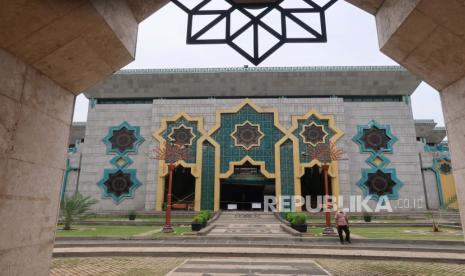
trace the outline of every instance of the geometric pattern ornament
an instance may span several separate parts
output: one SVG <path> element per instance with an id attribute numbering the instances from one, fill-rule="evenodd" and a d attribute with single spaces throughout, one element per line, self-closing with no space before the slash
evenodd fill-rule
<path id="1" fill-rule="evenodd" d="M 103 138 L 103 142 L 107 145 L 107 154 L 116 153 L 122 155 L 130 152 L 137 153 L 138 148 L 145 140 L 140 134 L 140 127 L 135 127 L 126 122 L 122 122 L 120 125 L 109 128 L 108 134 Z"/>
<path id="2" fill-rule="evenodd" d="M 362 138 L 366 148 L 370 148 L 376 151 L 378 151 L 381 149 L 387 148 L 387 145 L 390 140 L 390 138 L 386 135 L 386 131 L 383 129 L 378 129 L 374 127 L 373 128 L 364 130 L 364 132 Z"/>
<path id="3" fill-rule="evenodd" d="M 133 162 L 128 155 L 130 153 L 137 153 L 139 147 L 145 140 L 140 134 L 140 127 L 133 126 L 125 121 L 120 124 L 121 125 L 110 127 L 107 135 L 102 140 L 106 146 L 107 150 L 107 154 L 115 154 L 116 156 L 111 159 L 110 162 L 116 169 L 104 169 L 104 176 L 97 184 L 103 191 L 103 198 L 112 198 L 115 203 L 119 204 L 124 198 L 133 198 L 135 189 L 142 184 L 136 179 L 136 169 L 127 169 Z"/>
<path id="4" fill-rule="evenodd" d="M 188 14 L 187 39 L 187 44 L 223 44 L 228 45 L 252 63 L 258 65 L 282 46 L 287 43 L 319 43 L 327 41 L 327 37 L 325 17 L 325 11 L 338 0 L 297 0 L 293 1 L 279 0 L 173 0 L 171 1 Z"/>
<path id="5" fill-rule="evenodd" d="M 383 152 L 388 153 L 393 153 L 393 146 L 397 139 L 392 133 L 390 127 L 387 125 L 379 125 L 376 121 L 372 121 L 367 125 L 361 125 L 357 126 L 357 135 L 353 137 L 353 141 L 359 144 L 361 152 L 367 152 L 371 153 L 376 154 Z"/>
<path id="6" fill-rule="evenodd" d="M 353 141 L 360 145 L 360 153 L 370 153 L 370 157 L 365 162 L 370 165 L 371 168 L 367 169 L 361 169 L 362 177 L 357 184 L 363 191 L 366 196 L 371 195 L 373 200 L 378 200 L 380 196 L 387 196 L 390 200 L 395 200 L 399 198 L 398 190 L 404 185 L 396 176 L 396 169 L 390 169 L 385 167 L 391 162 L 385 155 L 385 153 L 393 153 L 393 146 L 397 139 L 391 132 L 389 125 L 379 125 L 376 121 L 372 121 L 365 125 L 361 125 L 357 126 L 357 135 L 353 136 Z"/>
<path id="7" fill-rule="evenodd" d="M 328 134 L 323 125 L 318 125 L 314 122 L 311 122 L 309 125 L 305 125 L 300 133 L 300 135 L 303 139 L 304 144 L 309 144 L 315 147 L 320 143 L 325 144 Z"/>
<path id="8" fill-rule="evenodd" d="M 253 124 L 247 121 L 242 124 L 235 125 L 235 130 L 231 135 L 235 143 L 235 146 L 241 146 L 247 150 L 249 150 L 253 147 L 260 146 L 261 139 L 265 136 L 263 132 L 260 131 L 260 126 L 257 124 Z"/>
<path id="9" fill-rule="evenodd" d="M 395 169 L 381 168 L 371 168 L 369 169 L 362 169 L 362 178 L 357 184 L 363 191 L 365 196 L 371 195 L 373 200 L 378 200 L 380 196 L 387 196 L 388 199 L 395 200 L 399 198 L 399 190 L 404 184 L 397 178 Z"/>
<path id="10" fill-rule="evenodd" d="M 441 173 L 446 175 L 451 173 L 452 169 L 452 167 L 450 163 L 441 163 L 439 167 L 439 169 Z"/>
<path id="11" fill-rule="evenodd" d="M 173 128 L 171 132 L 168 136 L 175 145 L 182 146 L 188 146 L 192 145 L 192 143 L 196 136 L 193 132 L 193 130 L 191 127 L 187 127 L 183 124 L 180 125 L 180 126 Z"/>
<path id="12" fill-rule="evenodd" d="M 134 162 L 126 155 L 116 155 L 112 160 L 111 158 L 110 163 L 116 167 L 116 168 L 121 169 L 125 168 L 131 165 Z"/>
<path id="13" fill-rule="evenodd" d="M 128 198 L 133 198 L 135 189 L 137 189 L 141 184 L 136 177 L 136 169 L 105 169 L 103 179 L 96 184 L 103 190 L 103 198 L 112 198 L 116 204 L 119 204 L 123 199 Z"/>
<path id="14" fill-rule="evenodd" d="M 390 175 L 379 170 L 374 173 L 369 173 L 368 175 L 368 179 L 365 185 L 367 185 L 370 192 L 370 194 L 376 194 L 380 196 L 387 194 L 391 194 L 395 185 L 391 178 L 391 175 Z"/>

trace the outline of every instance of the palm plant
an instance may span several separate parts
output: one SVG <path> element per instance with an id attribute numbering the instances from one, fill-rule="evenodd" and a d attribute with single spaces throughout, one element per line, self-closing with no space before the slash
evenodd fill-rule
<path id="1" fill-rule="evenodd" d="M 93 199 L 89 196 L 84 197 L 81 193 L 76 193 L 71 196 L 65 196 L 61 204 L 60 209 L 60 215 L 64 223 L 64 227 L 63 230 L 71 230 L 71 224 L 75 221 L 83 218 L 87 216 L 91 206 L 98 202 L 99 200 Z"/>
<path id="2" fill-rule="evenodd" d="M 440 231 L 439 226 L 441 218 L 441 211 L 439 211 L 438 214 L 437 218 L 433 212 L 431 212 L 429 213 L 430 217 L 432 220 L 433 232 L 438 232 Z M 455 195 L 449 198 L 448 198 L 446 202 L 444 202 L 444 205 L 442 209 L 449 209 L 451 206 L 452 205 L 457 202 L 457 195 Z"/>

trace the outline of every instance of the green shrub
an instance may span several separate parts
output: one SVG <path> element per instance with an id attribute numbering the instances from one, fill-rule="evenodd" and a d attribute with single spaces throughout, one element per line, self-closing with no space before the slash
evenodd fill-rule
<path id="1" fill-rule="evenodd" d="M 211 219 L 212 214 L 211 213 L 211 212 L 207 210 L 202 210 L 204 211 L 200 211 L 198 215 L 204 216 L 206 219 L 207 220 Z"/>
<path id="2" fill-rule="evenodd" d="M 290 212 L 286 214 L 286 219 L 287 221 L 292 222 L 296 214 L 297 213 L 295 213 Z"/>
<path id="3" fill-rule="evenodd" d="M 65 195 L 63 200 L 60 205 L 60 215 L 64 223 L 64 230 L 71 230 L 71 225 L 74 221 L 78 220 L 83 219 L 87 216 L 90 210 L 92 205 L 96 204 L 98 201 L 95 199 L 93 199 L 89 196 L 84 196 L 79 193 L 75 193 L 74 195 L 70 196 Z"/>
<path id="4" fill-rule="evenodd" d="M 202 217 L 204 221 L 208 221 L 208 214 L 204 212 L 203 213 L 201 212 L 196 216 Z"/>
<path id="5" fill-rule="evenodd" d="M 305 214 L 301 213 L 296 213 L 293 218 L 291 222 L 293 223 L 291 224 L 306 224 L 306 218 Z"/>
<path id="6" fill-rule="evenodd" d="M 204 217 L 205 216 L 198 215 L 193 218 L 193 223 L 196 223 L 201 224 L 205 222 L 206 221 Z"/>

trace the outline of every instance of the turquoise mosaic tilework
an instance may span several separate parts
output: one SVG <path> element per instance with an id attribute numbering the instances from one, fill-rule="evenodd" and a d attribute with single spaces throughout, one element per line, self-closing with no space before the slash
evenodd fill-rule
<path id="1" fill-rule="evenodd" d="M 275 173 L 274 154 L 275 154 L 274 145 L 283 137 L 283 133 L 274 126 L 274 113 L 260 113 L 255 110 L 249 105 L 245 105 L 239 112 L 233 114 L 231 113 L 227 113 L 221 114 L 221 127 L 211 136 L 221 145 L 221 156 L 220 169 L 221 173 L 225 173 L 228 170 L 230 161 L 239 161 L 248 155 L 249 156 L 256 161 L 264 161 L 266 165 L 266 170 L 271 173 Z M 246 121 L 260 125 L 260 130 L 266 135 L 261 139 L 261 143 L 260 147 L 254 147 L 249 150 L 239 147 L 234 146 L 234 141 L 230 134 L 234 132 L 236 124 L 242 124 Z"/>
<path id="2" fill-rule="evenodd" d="M 308 145 L 303 142 L 303 139 L 300 133 L 303 129 L 303 126 L 309 125 L 310 123 L 314 122 L 318 125 L 320 125 L 324 126 L 324 130 L 329 134 L 326 138 L 327 143 L 329 142 L 331 138 L 335 135 L 335 133 L 329 126 L 329 121 L 327 120 L 321 120 L 314 115 L 311 115 L 310 117 L 305 120 L 298 120 L 298 127 L 293 133 L 299 140 L 299 152 L 305 152 Z M 302 155 L 300 157 L 300 162 L 305 163 L 311 162 L 313 160 L 307 160 L 310 159 L 306 156 Z"/>
<path id="3" fill-rule="evenodd" d="M 189 146 L 190 150 L 190 157 L 188 161 L 188 163 L 196 163 L 196 144 L 198 139 L 200 138 L 201 134 L 198 130 L 197 122 L 193 122 L 189 121 L 183 117 L 182 117 L 177 120 L 178 121 L 172 122 L 168 122 L 167 124 L 167 128 L 161 135 L 165 141 L 169 142 L 171 138 L 168 138 L 168 136 L 171 132 L 173 128 L 176 128 L 183 124 L 187 127 L 191 127 L 193 131 L 192 131 L 195 136 L 195 137 L 192 142 L 192 146 Z"/>
<path id="4" fill-rule="evenodd" d="M 140 126 L 133 126 L 124 120 L 120 125 L 109 127 L 107 135 L 102 140 L 106 147 L 107 151 L 107 155 L 115 154 L 115 157 L 110 160 L 110 164 L 117 168 L 115 169 L 104 169 L 103 178 L 96 184 L 102 191 L 102 199 L 106 199 L 111 198 L 115 204 L 120 204 L 123 200 L 134 198 L 136 189 L 143 184 L 137 179 L 137 169 L 126 169 L 133 163 L 132 159 L 127 154 L 138 154 L 139 146 L 146 140 L 140 135 Z M 119 171 L 130 175 L 131 186 L 127 192 L 118 196 L 108 190 L 108 188 L 105 184 L 109 179 L 110 175 L 118 172 Z M 122 151 L 117 148 L 113 148 L 111 140 L 115 132 L 120 130 L 125 127 L 128 131 L 133 131 L 136 139 L 132 146 Z M 121 163 L 118 162 L 119 159 L 123 159 Z"/>
<path id="5" fill-rule="evenodd" d="M 289 140 L 281 145 L 280 163 L 281 169 L 281 195 L 286 196 L 291 196 L 295 194 L 294 187 L 294 173 L 293 150 L 293 143 Z"/>
<path id="6" fill-rule="evenodd" d="M 201 210 L 214 210 L 214 193 L 215 171 L 215 148 L 208 142 L 203 142 L 203 152 L 202 157 L 203 157 L 201 181 Z"/>
<path id="7" fill-rule="evenodd" d="M 357 133 L 352 140 L 359 145 L 360 153 L 370 153 L 370 157 L 365 162 L 372 168 L 362 168 L 361 173 L 362 177 L 356 184 L 363 192 L 364 196 L 372 196 L 372 200 L 377 201 L 380 196 L 375 193 L 370 193 L 368 183 L 368 175 L 380 171 L 386 174 L 390 175 L 392 181 L 395 183 L 391 193 L 384 194 L 391 200 L 395 200 L 399 199 L 399 191 L 404 184 L 403 182 L 398 179 L 396 169 L 392 168 L 392 169 L 385 167 L 390 164 L 390 161 L 384 153 L 392 154 L 394 151 L 393 147 L 398 139 L 393 135 L 389 125 L 381 125 L 373 120 L 366 125 L 357 125 Z M 376 128 L 385 131 L 386 134 L 390 139 L 387 144 L 387 148 L 382 148 L 377 151 L 371 148 L 368 148 L 362 138 L 365 130 L 369 129 L 371 128 Z M 375 161 L 378 157 L 381 161 L 378 165 Z"/>

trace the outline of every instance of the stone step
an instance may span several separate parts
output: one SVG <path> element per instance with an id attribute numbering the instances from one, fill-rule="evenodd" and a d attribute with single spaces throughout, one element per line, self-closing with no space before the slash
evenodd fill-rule
<path id="1" fill-rule="evenodd" d="M 207 235 L 210 237 L 284 237 L 289 237 L 290 235 L 282 230 L 280 223 L 281 223 L 272 213 L 256 212 L 243 212 L 240 211 L 236 212 L 223 212 L 220 216 L 214 223 L 215 228 Z"/>

